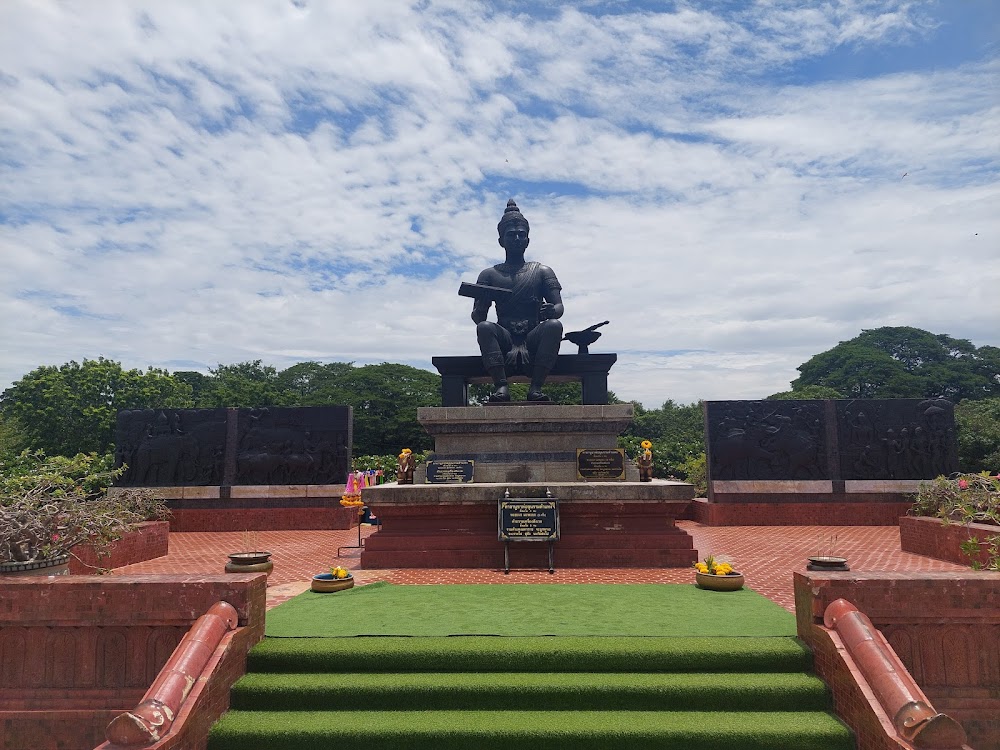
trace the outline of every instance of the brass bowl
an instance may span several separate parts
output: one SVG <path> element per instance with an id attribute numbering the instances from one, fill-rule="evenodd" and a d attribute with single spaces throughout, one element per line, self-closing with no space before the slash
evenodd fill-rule
<path id="1" fill-rule="evenodd" d="M 320 593 L 330 593 L 344 590 L 354 587 L 354 582 L 353 575 L 349 574 L 345 579 L 336 579 L 331 572 L 314 575 L 311 584 L 311 590 Z"/>
<path id="2" fill-rule="evenodd" d="M 704 573 L 696 571 L 696 584 L 699 588 L 716 591 L 734 591 L 742 588 L 745 581 L 743 574 L 739 573 L 735 573 L 731 575 L 716 575 Z"/>

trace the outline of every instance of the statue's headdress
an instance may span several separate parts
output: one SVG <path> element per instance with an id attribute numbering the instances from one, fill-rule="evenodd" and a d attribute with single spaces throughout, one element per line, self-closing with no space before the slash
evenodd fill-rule
<path id="1" fill-rule="evenodd" d="M 509 199 L 506 208 L 500 221 L 497 227 L 499 236 L 502 237 L 507 226 L 515 222 L 522 223 L 527 227 L 529 226 L 528 222 L 522 214 L 513 199 Z"/>

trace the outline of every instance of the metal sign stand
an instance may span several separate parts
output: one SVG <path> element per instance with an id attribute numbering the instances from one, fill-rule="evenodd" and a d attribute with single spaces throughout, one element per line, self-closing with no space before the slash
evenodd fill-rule
<path id="1" fill-rule="evenodd" d="M 554 542 L 550 539 L 547 544 L 548 548 L 548 570 L 549 574 L 554 574 Z M 509 553 L 509 540 L 505 540 L 504 545 L 504 574 L 508 576 L 510 572 Z"/>
<path id="2" fill-rule="evenodd" d="M 551 507 L 544 509 L 551 514 L 552 527 L 550 531 L 543 536 L 511 536 L 511 529 L 517 528 L 515 522 L 511 522 L 511 526 L 504 528 L 504 502 L 511 500 L 509 488 L 504 491 L 504 497 L 498 504 L 498 531 L 499 537 L 504 543 L 504 575 L 510 575 L 510 557 L 509 552 L 511 538 L 515 541 L 537 542 L 542 541 L 547 542 L 548 556 L 548 571 L 550 575 L 554 573 L 554 543 L 559 537 L 559 527 L 558 504 L 549 489 L 546 488 L 545 498 L 551 501 Z M 541 503 L 541 499 L 521 498 L 514 502 L 533 503 Z"/>
<path id="3" fill-rule="evenodd" d="M 362 549 L 364 547 L 361 536 L 361 521 L 362 515 L 359 511 L 357 519 L 358 539 L 358 545 L 350 545 L 339 547 L 336 556 L 339 558 L 343 549 Z"/>

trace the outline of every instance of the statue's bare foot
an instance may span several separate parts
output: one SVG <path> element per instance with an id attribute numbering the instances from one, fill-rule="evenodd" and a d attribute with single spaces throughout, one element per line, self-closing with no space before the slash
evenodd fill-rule
<path id="1" fill-rule="evenodd" d="M 488 401 L 493 403 L 500 402 L 509 402 L 510 398 L 508 386 L 505 384 L 500 386 L 489 396 Z"/>
<path id="2" fill-rule="evenodd" d="M 528 392 L 527 397 L 527 401 L 545 402 L 549 402 L 552 400 L 540 390 L 533 390 Z"/>

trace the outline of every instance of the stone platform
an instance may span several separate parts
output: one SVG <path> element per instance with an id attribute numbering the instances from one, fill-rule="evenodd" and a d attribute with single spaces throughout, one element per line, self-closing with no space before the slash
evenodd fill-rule
<path id="1" fill-rule="evenodd" d="M 424 407 L 417 410 L 418 421 L 435 440 L 433 459 L 475 460 L 474 482 L 479 483 L 577 482 L 577 449 L 616 449 L 618 436 L 631 422 L 634 412 L 633 404 L 600 405 L 504 404 L 467 407 Z M 639 475 L 632 462 L 627 462 L 627 472 L 631 469 L 637 481 Z"/>
<path id="2" fill-rule="evenodd" d="M 709 481 L 708 503 L 701 502 L 694 505 L 692 518 L 706 525 L 725 525 L 746 526 L 761 525 L 896 526 L 913 506 L 914 496 L 923 480 L 749 480 Z"/>
<path id="3" fill-rule="evenodd" d="M 348 529 L 357 522 L 357 511 L 340 505 L 340 499 L 345 490 L 345 484 L 327 484 L 323 485 L 267 485 L 146 487 L 153 497 L 163 500 L 171 512 L 170 532 L 199 532 Z M 111 488 L 110 492 L 117 492 L 121 488 Z"/>
<path id="4" fill-rule="evenodd" d="M 498 539 L 498 502 L 508 488 L 512 498 L 544 497 L 547 488 L 559 502 L 561 537 L 554 545 L 555 568 L 632 568 L 689 567 L 698 557 L 691 537 L 674 523 L 688 508 L 695 494 L 692 485 L 679 482 L 654 481 L 649 483 L 611 482 L 479 483 L 472 485 L 384 485 L 364 489 L 361 496 L 381 521 L 381 529 L 367 538 L 360 558 L 364 569 L 407 568 L 503 568 L 504 546 Z M 512 568 L 547 568 L 547 545 L 543 543 L 510 543 L 510 559 Z"/>

